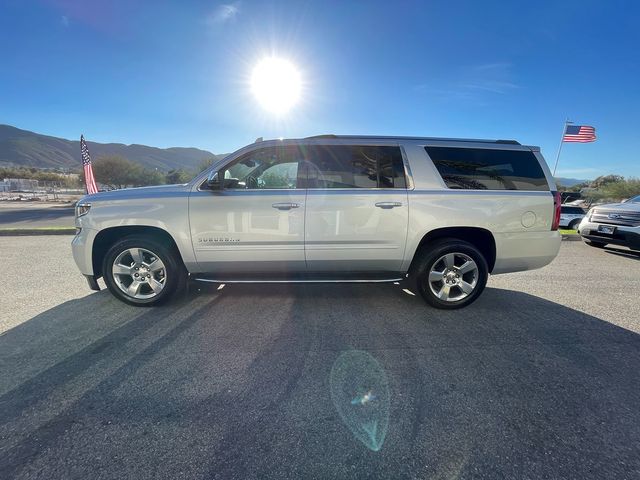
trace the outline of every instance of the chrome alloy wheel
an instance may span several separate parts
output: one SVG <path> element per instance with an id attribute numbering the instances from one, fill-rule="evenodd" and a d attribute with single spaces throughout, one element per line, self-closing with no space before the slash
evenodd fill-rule
<path id="1" fill-rule="evenodd" d="M 130 297 L 137 299 L 149 299 L 158 295 L 163 289 L 166 283 L 166 269 L 164 264 L 157 255 L 149 250 L 142 248 L 130 248 L 120 253 L 115 259 L 112 266 L 113 279 L 120 290 Z"/>
<path id="2" fill-rule="evenodd" d="M 436 297 L 443 301 L 452 302 L 460 301 L 470 295 L 474 290 L 478 282 L 479 272 L 478 266 L 474 260 L 469 256 L 463 253 L 447 253 L 439 258 L 432 265 L 426 280 L 431 291 Z"/>

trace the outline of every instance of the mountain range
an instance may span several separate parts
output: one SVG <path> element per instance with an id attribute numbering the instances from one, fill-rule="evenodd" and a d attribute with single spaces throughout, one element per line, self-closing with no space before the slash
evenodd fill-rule
<path id="1" fill-rule="evenodd" d="M 587 182 L 589 180 L 571 178 L 561 177 L 555 177 L 556 181 L 556 182 L 565 187 L 571 187 L 575 185 Z"/>
<path id="2" fill-rule="evenodd" d="M 80 142 L 51 136 L 44 135 L 7 125 L 0 124 L 0 166 L 11 167 L 27 167 L 80 170 L 81 164 Z M 86 141 L 93 160 L 108 155 L 118 155 L 140 164 L 148 168 L 156 168 L 163 171 L 175 169 L 195 170 L 202 160 L 218 156 L 208 151 L 195 148 L 172 147 L 164 149 L 143 145 L 134 144 L 128 145 L 116 143 L 101 143 Z"/>

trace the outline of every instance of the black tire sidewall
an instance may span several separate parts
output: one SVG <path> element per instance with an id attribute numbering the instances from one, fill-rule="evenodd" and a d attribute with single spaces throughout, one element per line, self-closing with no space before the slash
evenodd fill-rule
<path id="1" fill-rule="evenodd" d="M 580 220 L 575 220 L 571 222 L 568 227 L 570 228 L 568 229 L 576 230 L 580 223 Z M 576 226 L 572 228 L 572 225 L 574 225 Z"/>
<path id="2" fill-rule="evenodd" d="M 102 268 L 103 277 L 106 285 L 110 292 L 120 300 L 128 304 L 136 306 L 153 306 L 162 304 L 170 298 L 180 287 L 183 274 L 183 270 L 175 253 L 169 248 L 163 244 L 147 237 L 141 236 L 133 236 L 122 239 L 109 248 L 104 258 Z M 152 298 L 146 299 L 135 299 L 122 292 L 115 282 L 112 272 L 112 266 L 115 259 L 122 251 L 135 247 L 147 249 L 155 254 L 161 259 L 165 266 L 166 272 L 166 283 L 160 294 Z"/>
<path id="3" fill-rule="evenodd" d="M 462 308 L 471 304 L 478 298 L 485 288 L 488 277 L 488 266 L 486 260 L 480 251 L 473 245 L 467 242 L 460 240 L 452 239 L 435 242 L 419 259 L 412 274 L 412 285 L 420 294 L 427 303 L 436 308 L 443 309 L 453 309 Z M 462 253 L 467 255 L 475 261 L 478 267 L 478 282 L 473 292 L 468 296 L 460 301 L 452 302 L 446 302 L 436 297 L 431 291 L 427 284 L 423 280 L 424 276 L 428 274 L 434 262 L 447 253 Z"/>

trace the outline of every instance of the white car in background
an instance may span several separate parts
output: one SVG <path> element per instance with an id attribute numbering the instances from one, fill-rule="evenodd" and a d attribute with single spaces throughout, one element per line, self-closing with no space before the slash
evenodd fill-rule
<path id="1" fill-rule="evenodd" d="M 560 223 L 560 227 L 567 228 L 571 230 L 577 230 L 580 223 L 585 216 L 586 213 L 584 209 L 578 206 L 574 206 L 562 204 L 561 208 Z"/>

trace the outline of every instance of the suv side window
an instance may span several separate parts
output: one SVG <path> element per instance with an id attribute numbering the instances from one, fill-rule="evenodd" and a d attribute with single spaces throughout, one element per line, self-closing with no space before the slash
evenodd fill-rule
<path id="1" fill-rule="evenodd" d="M 515 150 L 480 149 L 457 147 L 424 147 L 427 153 L 434 163 L 448 188 L 457 189 L 498 190 L 521 190 L 548 191 L 549 187 L 543 171 L 536 157 L 531 151 Z"/>
<path id="2" fill-rule="evenodd" d="M 301 188 L 299 179 L 303 170 L 300 166 L 304 159 L 299 148 L 292 146 L 284 147 L 268 147 L 255 150 L 244 155 L 231 164 L 225 167 L 224 171 L 225 189 L 290 189 Z"/>
<path id="3" fill-rule="evenodd" d="M 403 160 L 400 148 L 396 146 L 323 145 L 315 146 L 306 147 L 309 163 L 307 184 L 308 188 L 319 188 L 323 189 L 344 188 L 352 189 L 357 188 L 406 188 L 406 183 Z"/>

